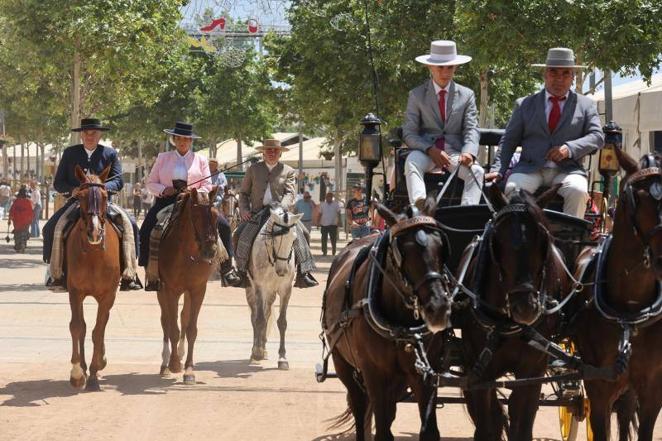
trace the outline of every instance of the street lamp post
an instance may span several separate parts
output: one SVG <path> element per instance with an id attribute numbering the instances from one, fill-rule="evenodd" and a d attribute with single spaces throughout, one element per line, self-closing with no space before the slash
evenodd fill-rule
<path id="1" fill-rule="evenodd" d="M 374 172 L 374 168 L 379 164 L 382 158 L 381 135 L 381 120 L 373 114 L 369 113 L 362 119 L 361 123 L 364 127 L 360 135 L 359 144 L 359 161 L 365 167 L 366 183 L 366 202 L 369 206 L 372 192 L 372 180 Z"/>

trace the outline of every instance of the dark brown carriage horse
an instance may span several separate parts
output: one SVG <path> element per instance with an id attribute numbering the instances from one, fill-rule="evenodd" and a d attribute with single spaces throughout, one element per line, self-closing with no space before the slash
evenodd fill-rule
<path id="1" fill-rule="evenodd" d="M 586 249 L 578 259 L 578 274 L 584 273 L 582 279 L 586 285 L 573 309 L 570 328 L 583 362 L 602 367 L 614 366 L 615 381 L 585 380 L 585 386 L 591 406 L 590 420 L 594 439 L 600 441 L 609 440 L 610 416 L 615 402 L 624 392 L 633 392 L 637 396 L 639 424 L 638 440 L 652 441 L 654 425 L 662 404 L 662 258 L 662 161 L 660 156 L 645 155 L 640 164 L 618 149 L 615 154 L 626 174 L 622 181 L 611 235 L 606 238 L 597 249 Z"/>
<path id="2" fill-rule="evenodd" d="M 108 197 L 104 183 L 110 171 L 110 167 L 105 168 L 99 176 L 87 176 L 80 167 L 76 166 L 75 173 L 81 184 L 78 188 L 77 198 L 80 204 L 80 217 L 73 227 L 66 241 L 67 284 L 72 315 L 70 326 L 70 331 L 72 338 L 72 348 L 70 383 L 77 388 L 82 388 L 85 384 L 88 391 L 100 391 L 97 373 L 106 366 L 104 335 L 110 311 L 114 303 L 121 275 L 120 268 L 120 239 L 112 224 L 106 220 Z M 93 296 L 98 304 L 96 324 L 92 334 L 93 344 L 93 354 L 90 366 L 89 378 L 87 378 L 87 365 L 85 360 L 84 345 L 86 330 L 83 311 L 83 302 L 86 296 Z"/>
<path id="3" fill-rule="evenodd" d="M 323 303 L 323 325 L 337 374 L 347 389 L 348 411 L 338 418 L 334 427 L 338 427 L 354 418 L 357 440 L 370 439 L 371 418 L 374 413 L 376 441 L 394 440 L 390 427 L 396 415 L 396 403 L 405 396 L 407 387 L 411 387 L 418 404 L 421 421 L 420 440 L 439 440 L 439 435 L 435 415 L 437 387 L 425 381 L 415 368 L 416 357 L 404 335 L 393 339 L 386 329 L 422 329 L 427 335 L 425 341 L 429 358 L 433 362 L 440 359 L 441 331 L 448 326 L 451 306 L 448 289 L 448 280 L 443 270 L 448 251 L 448 241 L 433 217 L 435 209 L 434 202 L 430 199 L 423 214 L 415 217 L 397 216 L 382 206 L 378 206 L 379 213 L 391 228 L 379 239 L 374 235 L 353 242 L 333 261 Z M 371 274 L 381 274 L 379 267 L 384 270 L 381 283 L 371 282 Z M 375 251 L 375 259 L 365 255 L 368 250 Z M 369 287 L 374 284 L 373 295 L 369 293 Z M 364 302 L 372 297 L 374 302 Z"/>
<path id="4" fill-rule="evenodd" d="M 213 203 L 217 189 L 215 187 L 209 194 L 192 189 L 179 194 L 173 213 L 175 218 L 163 233 L 160 246 L 158 264 L 160 281 L 158 299 L 161 310 L 161 323 L 163 330 L 163 343 L 162 362 L 160 373 L 164 376 L 182 371 L 181 359 L 184 354 L 185 338 L 188 342 L 187 355 L 185 363 L 184 384 L 195 384 L 193 350 L 198 331 L 197 322 L 206 291 L 207 281 L 212 271 L 217 253 L 218 232 L 216 227 L 218 215 Z M 178 324 L 178 303 L 181 294 L 185 294 L 183 307 L 181 313 L 181 333 Z"/>
<path id="5" fill-rule="evenodd" d="M 465 391 L 467 407 L 476 428 L 474 436 L 475 440 L 501 440 L 505 431 L 509 440 L 531 440 L 541 384 L 514 388 L 508 401 L 508 418 L 504 412 L 494 388 L 471 389 L 472 385 L 497 379 L 508 373 L 513 373 L 517 379 L 543 377 L 547 368 L 548 356 L 528 345 L 525 337 L 532 330 L 549 339 L 559 326 L 557 316 L 546 315 L 548 301 L 562 298 L 570 292 L 571 287 L 562 256 L 555 246 L 548 225 L 541 208 L 556 194 L 558 186 L 547 191 L 536 200 L 526 191 L 515 192 L 508 201 L 496 186 L 492 185 L 488 191 L 489 197 L 497 212 L 488 224 L 472 258 L 466 278 L 468 287 L 475 297 L 472 306 L 464 309 L 456 324 L 460 324 L 469 389 Z M 470 245 L 465 253 L 464 259 L 469 259 Z"/>

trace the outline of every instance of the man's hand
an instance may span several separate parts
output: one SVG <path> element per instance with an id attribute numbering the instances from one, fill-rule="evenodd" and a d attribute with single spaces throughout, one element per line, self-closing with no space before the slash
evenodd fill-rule
<path id="1" fill-rule="evenodd" d="M 78 187 L 77 187 L 72 190 L 71 195 L 72 198 L 77 198 L 78 195 L 80 191 Z"/>
<path id="2" fill-rule="evenodd" d="M 570 157 L 570 149 L 565 145 L 561 145 L 563 146 L 558 146 L 554 147 L 547 152 L 546 159 L 553 161 L 557 163 L 561 162 L 561 161 Z"/>
<path id="3" fill-rule="evenodd" d="M 166 197 L 173 196 L 176 192 L 175 188 L 173 187 L 166 187 L 162 192 L 161 194 Z"/>
<path id="4" fill-rule="evenodd" d="M 485 182 L 492 182 L 497 183 L 501 181 L 502 177 L 498 172 L 491 172 L 484 175 Z"/>
<path id="5" fill-rule="evenodd" d="M 469 167 L 473 164 L 474 160 L 473 156 L 469 153 L 461 153 L 459 157 L 459 163 Z"/>
<path id="6" fill-rule="evenodd" d="M 450 159 L 448 155 L 445 151 L 438 149 L 433 146 L 427 150 L 428 156 L 432 159 L 436 166 L 443 169 L 447 169 L 450 165 Z"/>
<path id="7" fill-rule="evenodd" d="M 247 221 L 251 219 L 251 213 L 247 211 L 243 211 L 243 209 L 240 214 L 240 216 L 243 221 Z"/>

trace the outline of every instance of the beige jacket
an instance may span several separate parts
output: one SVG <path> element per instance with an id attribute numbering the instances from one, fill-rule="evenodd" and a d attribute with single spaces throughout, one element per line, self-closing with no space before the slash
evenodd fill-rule
<path id="1" fill-rule="evenodd" d="M 289 210 L 293 205 L 295 198 L 295 170 L 291 167 L 279 162 L 270 172 L 264 160 L 250 166 L 247 171 L 242 181 L 239 197 L 239 204 L 241 212 L 250 212 L 254 213 L 260 210 L 263 206 L 263 197 L 269 184 L 273 201 L 279 201 L 283 208 Z"/>

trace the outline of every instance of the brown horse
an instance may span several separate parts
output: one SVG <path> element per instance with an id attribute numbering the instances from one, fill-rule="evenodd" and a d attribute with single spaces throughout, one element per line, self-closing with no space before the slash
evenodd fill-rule
<path id="1" fill-rule="evenodd" d="M 193 350 L 197 334 L 197 320 L 205 296 L 207 281 L 211 273 L 217 252 L 218 233 L 216 228 L 218 215 L 213 203 L 217 189 L 213 189 L 210 193 L 199 192 L 194 188 L 179 195 L 173 213 L 175 217 L 162 236 L 158 261 L 160 284 L 158 292 L 158 299 L 161 310 L 161 323 L 163 330 L 163 343 L 161 375 L 166 376 L 172 373 L 178 373 L 182 371 L 181 360 L 184 354 L 184 342 L 188 339 L 188 347 L 184 377 L 184 384 L 196 384 L 193 369 Z M 181 294 L 185 294 L 181 317 L 182 333 L 178 326 L 178 304 Z"/>
<path id="2" fill-rule="evenodd" d="M 415 367 L 416 357 L 412 347 L 411 333 L 419 332 L 426 335 L 424 341 L 432 365 L 440 360 L 441 332 L 448 326 L 451 306 L 444 264 L 448 251 L 448 241 L 432 216 L 435 212 L 434 201 L 430 199 L 422 215 L 410 218 L 396 215 L 382 206 L 378 206 L 379 213 L 391 228 L 379 239 L 375 235 L 354 241 L 333 261 L 323 302 L 323 325 L 337 374 L 347 389 L 348 410 L 336 420 L 335 428 L 354 419 L 357 440 L 361 441 L 370 437 L 371 418 L 374 413 L 377 441 L 394 440 L 390 427 L 396 415 L 396 402 L 405 396 L 407 387 L 411 387 L 418 404 L 421 421 L 420 440 L 439 440 L 439 435 L 435 415 L 437 390 L 435 385 L 424 380 Z M 370 248 L 374 255 L 362 258 Z"/>
<path id="3" fill-rule="evenodd" d="M 601 367 L 614 366 L 615 381 L 585 379 L 585 386 L 591 406 L 590 420 L 595 441 L 609 440 L 610 416 L 615 402 L 623 393 L 634 392 L 637 397 L 639 422 L 638 440 L 652 440 L 654 425 L 662 404 L 662 320 L 662 238 L 662 162 L 659 156 L 645 155 L 640 164 L 618 149 L 615 154 L 626 174 L 622 181 L 611 235 L 596 249 L 586 249 L 578 259 L 578 274 L 583 274 L 583 280 L 587 285 L 574 307 L 571 329 L 578 350 L 584 362 Z"/>
<path id="4" fill-rule="evenodd" d="M 474 296 L 473 306 L 463 311 L 462 317 L 456 324 L 460 323 L 469 388 L 465 392 L 467 407 L 476 428 L 474 436 L 475 440 L 501 440 L 505 430 L 510 440 L 531 440 L 541 384 L 514 388 L 508 403 L 509 424 L 494 388 L 471 389 L 471 385 L 497 379 L 508 373 L 514 373 L 516 378 L 544 377 L 548 359 L 546 355 L 528 345 L 525 337 L 533 329 L 546 338 L 550 338 L 558 323 L 556 316 L 546 315 L 546 307 L 551 299 L 560 299 L 570 292 L 569 278 L 564 268 L 563 258 L 554 244 L 547 221 L 541 208 L 557 193 L 558 186 L 547 191 L 536 200 L 526 191 L 515 192 L 508 201 L 496 185 L 489 188 L 489 197 L 497 212 L 486 228 L 473 256 L 467 275 L 467 285 Z"/>
<path id="5" fill-rule="evenodd" d="M 72 315 L 70 326 L 70 331 L 72 338 L 72 348 L 70 383 L 77 388 L 82 388 L 87 382 L 86 389 L 90 391 L 100 390 L 96 373 L 106 366 L 104 335 L 110 311 L 114 303 L 121 275 L 120 268 L 120 243 L 119 236 L 112 225 L 107 227 L 106 215 L 108 200 L 108 195 L 103 183 L 110 173 L 110 167 L 105 168 L 99 176 L 86 176 L 80 167 L 76 165 L 75 174 L 81 183 L 76 196 L 80 204 L 80 217 L 73 227 L 66 241 L 67 284 Z M 84 343 L 86 331 L 83 310 L 83 301 L 86 296 L 93 296 L 98 304 L 96 324 L 92 334 L 93 342 L 93 354 L 90 366 L 90 375 L 87 379 L 87 366 L 84 353 Z"/>

